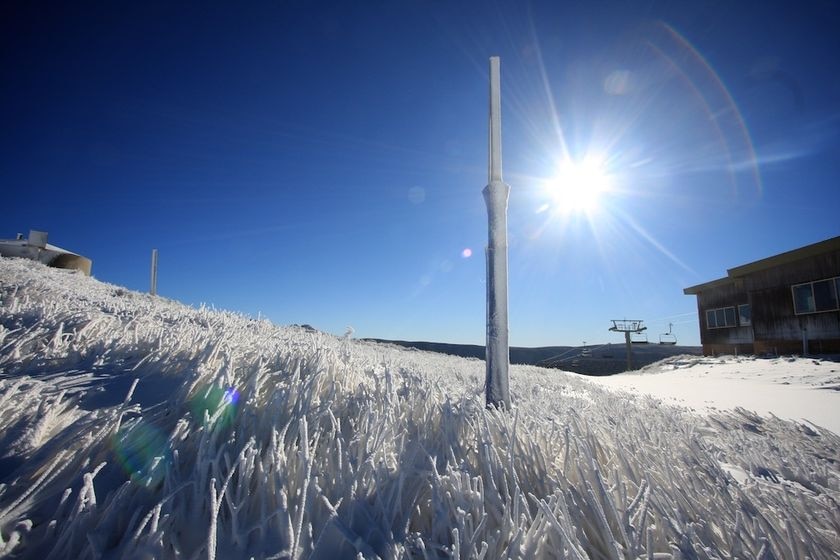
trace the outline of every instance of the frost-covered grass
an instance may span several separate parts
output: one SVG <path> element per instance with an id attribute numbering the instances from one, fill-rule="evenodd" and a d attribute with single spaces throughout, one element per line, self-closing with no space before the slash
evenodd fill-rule
<path id="1" fill-rule="evenodd" d="M 237 314 L 192 308 L 25 261 L 0 260 L 0 555 L 28 558 L 248 558 L 404 558 L 837 558 L 840 554 L 840 438 L 831 432 L 739 410 L 702 416 L 629 393 L 614 392 L 575 375 L 532 367 L 511 367 L 515 411 L 506 415 L 483 407 L 483 362 L 343 339 L 297 328 L 281 328 Z"/>

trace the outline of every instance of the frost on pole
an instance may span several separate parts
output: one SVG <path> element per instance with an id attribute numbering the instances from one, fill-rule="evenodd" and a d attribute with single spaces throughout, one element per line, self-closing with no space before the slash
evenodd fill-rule
<path id="1" fill-rule="evenodd" d="M 499 57 L 490 57 L 489 155 L 488 184 L 482 192 L 488 209 L 488 245 L 486 251 L 487 277 L 486 370 L 486 403 L 488 407 L 510 409 L 509 380 L 508 303 L 507 286 L 507 208 L 510 189 L 502 180 L 501 153 L 500 62 Z"/>

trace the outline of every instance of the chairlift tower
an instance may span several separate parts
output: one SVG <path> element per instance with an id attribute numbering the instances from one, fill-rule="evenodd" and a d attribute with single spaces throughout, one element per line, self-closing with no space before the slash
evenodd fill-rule
<path id="1" fill-rule="evenodd" d="M 631 333 L 636 334 L 644 332 L 647 328 L 647 327 L 643 325 L 643 320 L 631 320 L 624 319 L 620 320 L 610 320 L 614 324 L 608 329 L 611 331 L 624 333 L 626 345 L 627 371 L 633 370 L 632 361 L 632 350 Z"/>

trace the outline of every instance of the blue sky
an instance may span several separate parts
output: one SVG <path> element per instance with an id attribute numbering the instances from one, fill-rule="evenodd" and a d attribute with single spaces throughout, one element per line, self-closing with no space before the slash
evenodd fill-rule
<path id="1" fill-rule="evenodd" d="M 242 3 L 4 3 L 0 20 L 0 117 L 0 185 L 3 203 L 1 238 L 34 229 L 49 230 L 51 242 L 91 257 L 97 279 L 147 291 L 151 248 L 160 249 L 159 294 L 174 299 L 268 317 L 277 324 L 305 323 L 340 335 L 350 324 L 358 336 L 468 343 L 484 343 L 486 212 L 481 192 L 487 181 L 487 59 L 501 56 L 504 177 L 512 187 L 509 212 L 511 345 L 528 346 L 622 341 L 607 330 L 610 318 L 644 318 L 654 339 L 671 321 L 681 343 L 699 344 L 695 301 L 682 288 L 721 277 L 729 268 L 840 234 L 840 34 L 840 8 L 829 2 L 639 2 L 353 2 L 279 1 Z M 565 160 L 600 162 L 606 188 L 587 211 L 569 211 L 548 187 Z"/>

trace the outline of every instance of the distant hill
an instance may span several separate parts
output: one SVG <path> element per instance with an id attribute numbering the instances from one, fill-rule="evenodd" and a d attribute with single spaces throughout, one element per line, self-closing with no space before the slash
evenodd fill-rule
<path id="1" fill-rule="evenodd" d="M 559 369 L 592 376 L 610 375 L 626 371 L 626 352 L 624 343 L 614 344 L 613 343 L 575 347 L 570 346 L 530 347 L 510 347 L 510 360 L 512 364 L 534 365 Z M 683 354 L 702 355 L 702 348 L 698 346 L 663 345 L 655 344 L 633 344 L 633 367 L 637 369 L 669 357 Z M 375 342 L 393 344 L 399 346 L 463 357 L 485 359 L 485 347 L 480 345 L 438 343 L 434 342 L 373 339 L 364 339 Z"/>

